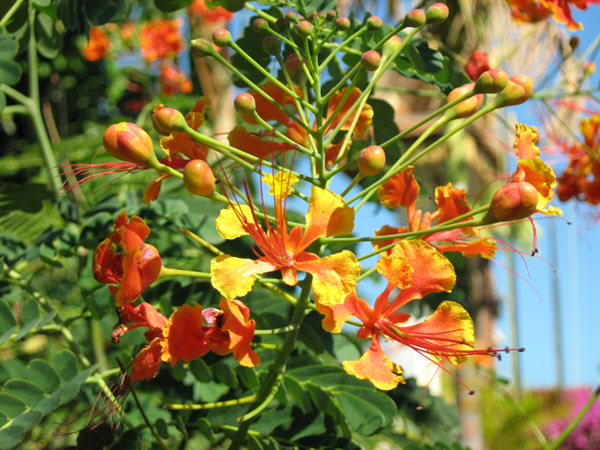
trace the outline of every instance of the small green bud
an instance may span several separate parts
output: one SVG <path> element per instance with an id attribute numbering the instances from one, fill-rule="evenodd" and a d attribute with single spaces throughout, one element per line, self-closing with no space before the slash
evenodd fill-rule
<path id="1" fill-rule="evenodd" d="M 351 23 L 349 18 L 345 17 L 341 17 L 336 20 L 336 28 L 339 30 L 345 31 L 349 29 L 351 27 Z"/>
<path id="2" fill-rule="evenodd" d="M 298 21 L 298 19 L 296 13 L 293 11 L 288 11 L 285 15 L 286 19 L 290 21 L 290 22 L 294 22 Z"/>
<path id="3" fill-rule="evenodd" d="M 327 12 L 327 20 L 329 21 L 333 20 L 337 18 L 337 13 L 336 11 L 332 9 Z"/>
<path id="4" fill-rule="evenodd" d="M 365 175 L 376 175 L 384 168 L 386 160 L 385 152 L 383 148 L 375 144 L 364 149 L 359 153 L 358 162 L 358 167 L 360 172 Z"/>
<path id="5" fill-rule="evenodd" d="M 426 22 L 426 14 L 424 10 L 420 9 L 415 9 L 408 12 L 405 17 L 404 22 L 405 25 L 411 27 L 416 27 L 424 25 Z"/>
<path id="6" fill-rule="evenodd" d="M 235 110 L 243 116 L 246 116 L 251 114 L 255 111 L 256 107 L 256 102 L 254 96 L 247 92 L 243 92 L 245 93 L 241 93 L 235 98 L 234 103 Z"/>
<path id="7" fill-rule="evenodd" d="M 186 125 L 185 119 L 181 112 L 175 109 L 165 107 L 161 104 L 157 104 L 153 110 L 152 119 L 152 123 L 155 130 L 161 135 L 166 136 L 173 132 L 183 131 Z"/>
<path id="8" fill-rule="evenodd" d="M 475 91 L 479 93 L 498 93 L 504 89 L 508 81 L 508 76 L 504 70 L 497 68 L 495 69 L 490 69 L 480 75 L 476 82 Z"/>
<path id="9" fill-rule="evenodd" d="M 301 37 L 304 38 L 308 37 L 314 31 L 314 27 L 313 24 L 306 20 L 299 21 L 295 28 L 296 33 Z"/>
<path id="10" fill-rule="evenodd" d="M 232 42 L 232 38 L 230 33 L 227 29 L 223 28 L 219 28 L 214 31 L 212 35 L 212 39 L 214 44 L 220 47 L 229 47 Z"/>
<path id="11" fill-rule="evenodd" d="M 136 124 L 126 122 L 122 122 L 110 126 L 103 135 L 103 145 L 107 152 L 117 159 L 147 166 L 154 167 L 159 163 L 154 152 L 152 140 L 148 133 Z"/>
<path id="12" fill-rule="evenodd" d="M 269 29 L 269 25 L 267 21 L 263 18 L 258 17 L 260 18 L 257 18 L 252 22 L 252 26 L 254 30 L 258 33 L 260 33 L 264 32 Z"/>
<path id="13" fill-rule="evenodd" d="M 374 71 L 380 66 L 381 60 L 381 56 L 376 50 L 370 50 L 363 53 L 361 57 L 361 62 L 364 69 L 368 71 Z"/>
<path id="14" fill-rule="evenodd" d="M 198 57 L 204 57 L 209 56 L 215 51 L 212 45 L 207 39 L 203 38 L 199 38 L 191 41 L 190 46 L 191 44 L 191 49 L 193 54 Z"/>
<path id="15" fill-rule="evenodd" d="M 214 192 L 215 186 L 215 177 L 209 165 L 204 160 L 196 159 L 188 162 L 184 168 L 183 175 L 184 184 L 187 190 L 194 195 L 203 196 L 209 196 Z"/>
<path id="16" fill-rule="evenodd" d="M 392 35 L 383 45 L 383 53 L 384 57 L 388 57 L 388 56 L 397 54 L 399 52 L 402 41 L 398 35 Z"/>
<path id="17" fill-rule="evenodd" d="M 426 14 L 426 24 L 436 24 L 444 22 L 448 18 L 449 10 L 446 4 L 442 3 L 435 3 L 428 8 L 427 7 Z"/>
<path id="18" fill-rule="evenodd" d="M 382 24 L 382 20 L 377 16 L 370 16 L 367 20 L 366 25 L 367 23 L 367 28 L 370 30 L 377 30 L 381 28 Z"/>
<path id="19" fill-rule="evenodd" d="M 281 49 L 281 43 L 278 38 L 272 35 L 268 35 L 263 39 L 262 46 L 264 52 L 270 55 L 276 55 L 280 53 Z"/>

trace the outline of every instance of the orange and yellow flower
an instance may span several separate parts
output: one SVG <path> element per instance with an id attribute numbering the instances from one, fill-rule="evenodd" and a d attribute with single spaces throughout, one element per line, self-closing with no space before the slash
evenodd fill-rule
<path id="1" fill-rule="evenodd" d="M 101 27 L 91 27 L 88 42 L 81 51 L 84 58 L 89 61 L 96 61 L 104 59 L 110 48 L 110 40 Z"/>
<path id="2" fill-rule="evenodd" d="M 555 21 L 566 25 L 569 30 L 575 31 L 582 28 L 582 24 L 575 22 L 572 16 L 571 6 L 584 11 L 591 4 L 599 4 L 600 0 L 506 0 L 511 7 L 511 13 L 514 19 L 518 21 L 527 23 L 540 21 L 552 15 Z"/>
<path id="3" fill-rule="evenodd" d="M 128 222 L 126 211 L 123 211 L 114 221 L 114 230 L 96 249 L 93 261 L 93 275 L 98 282 L 111 284 L 109 290 L 115 299 L 115 306 L 119 307 L 137 300 L 146 288 L 159 278 L 162 266 L 161 258 L 157 249 L 153 246 L 144 242 L 151 232 L 144 220 L 137 216 L 132 216 Z M 123 251 L 116 254 L 115 246 Z"/>
<path id="4" fill-rule="evenodd" d="M 249 310 L 241 301 L 221 299 L 220 309 L 212 308 L 203 309 L 201 305 L 182 305 L 168 319 L 151 305 L 145 302 L 135 307 L 131 304 L 127 304 L 118 309 L 119 321 L 117 328 L 112 334 L 113 342 L 118 343 L 121 336 L 129 330 L 140 327 L 149 328 L 144 334 L 148 342 L 138 353 L 133 362 L 130 376 L 133 381 L 148 380 L 155 377 L 163 361 L 175 366 L 179 360 L 188 362 L 211 351 L 220 355 L 233 354 L 235 360 L 248 367 L 253 367 L 259 364 L 260 358 L 250 346 L 255 330 L 255 320 L 249 320 Z"/>
<path id="5" fill-rule="evenodd" d="M 379 389 L 389 390 L 404 382 L 401 367 L 391 361 L 384 353 L 379 338 L 396 341 L 411 348 L 426 358 L 441 366 L 445 360 L 455 365 L 462 362 L 470 355 L 494 355 L 494 350 L 475 350 L 473 322 L 465 309 L 457 302 L 443 301 L 431 316 L 416 324 L 408 325 L 411 314 L 397 311 L 402 306 L 414 300 L 420 299 L 433 292 L 450 292 L 454 286 L 456 277 L 452 264 L 430 244 L 420 240 L 400 241 L 389 255 L 382 256 L 377 264 L 377 270 L 388 280 L 388 286 L 377 298 L 373 307 L 353 293 L 348 296 L 343 304 L 319 309 L 324 316 L 323 328 L 331 332 L 340 332 L 344 322 L 354 316 L 364 323 L 358 332 L 358 338 L 371 338 L 371 345 L 359 360 L 342 362 L 346 372 L 360 379 L 368 379 Z M 396 287 L 401 290 L 391 302 L 389 296 Z"/>
<path id="6" fill-rule="evenodd" d="M 299 225 L 288 231 L 285 215 L 285 202 L 297 178 L 289 172 L 280 172 L 275 175 L 266 175 L 262 180 L 271 187 L 270 193 L 275 198 L 275 224 L 266 223 L 266 231 L 260 224 L 252 205 L 232 204 L 222 211 L 217 219 L 217 229 L 223 238 L 232 239 L 245 235 L 250 235 L 261 255 L 256 260 L 225 255 L 214 258 L 211 263 L 211 283 L 225 297 L 230 299 L 247 294 L 253 287 L 256 275 L 281 270 L 283 281 L 290 286 L 297 285 L 297 271 L 310 273 L 313 277 L 312 288 L 315 295 L 315 303 L 323 305 L 332 305 L 342 303 L 347 295 L 354 289 L 361 269 L 354 254 L 347 250 L 323 257 L 307 251 L 308 247 L 320 238 L 347 234 L 352 231 L 354 223 L 354 210 L 346 206 L 342 198 L 328 190 L 317 187 L 312 187 L 304 232 Z"/>
<path id="7" fill-rule="evenodd" d="M 140 34 L 140 41 L 142 56 L 148 61 L 171 59 L 175 58 L 184 48 L 183 41 L 180 32 L 181 20 L 153 19 L 143 25 Z"/>
<path id="8" fill-rule="evenodd" d="M 209 25 L 222 24 L 220 23 L 228 22 L 233 17 L 234 13 L 220 6 L 213 9 L 207 7 L 205 0 L 193 0 L 191 4 L 188 7 L 188 11 L 190 15 L 201 18 L 203 23 Z"/>

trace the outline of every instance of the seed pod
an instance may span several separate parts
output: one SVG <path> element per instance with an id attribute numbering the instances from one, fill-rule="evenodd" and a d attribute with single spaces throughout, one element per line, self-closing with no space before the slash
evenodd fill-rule
<path id="1" fill-rule="evenodd" d="M 200 196 L 209 196 L 214 192 L 215 186 L 215 180 L 214 175 L 209 165 L 204 160 L 196 159 L 187 163 L 183 172 L 184 177 L 183 180 L 185 186 L 190 193 Z"/>
<path id="2" fill-rule="evenodd" d="M 485 224 L 500 222 L 518 220 L 528 217 L 536 211 L 539 197 L 539 193 L 535 187 L 526 181 L 521 181 L 506 184 L 496 191 L 491 201 L 489 210 L 481 222 Z"/>
<path id="3" fill-rule="evenodd" d="M 386 159 L 385 151 L 381 146 L 373 145 L 362 150 L 359 154 L 358 163 L 358 167 L 361 173 L 365 175 L 376 175 L 382 170 L 385 165 Z"/>
<path id="4" fill-rule="evenodd" d="M 370 50 L 363 53 L 361 57 L 361 62 L 364 69 L 368 71 L 375 71 L 379 66 L 381 62 L 381 56 L 376 50 Z"/>

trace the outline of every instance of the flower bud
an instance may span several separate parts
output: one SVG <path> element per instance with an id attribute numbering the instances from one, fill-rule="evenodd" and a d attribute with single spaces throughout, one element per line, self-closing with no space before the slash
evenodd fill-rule
<path id="1" fill-rule="evenodd" d="M 235 99 L 234 104 L 235 110 L 243 116 L 250 115 L 255 111 L 256 107 L 256 102 L 254 96 L 247 92 L 239 94 Z"/>
<path id="2" fill-rule="evenodd" d="M 415 9 L 408 12 L 405 17 L 404 24 L 409 27 L 416 27 L 424 25 L 426 21 L 426 14 L 424 10 L 420 9 Z"/>
<path id="3" fill-rule="evenodd" d="M 285 18 L 290 21 L 297 21 L 297 16 L 295 12 L 293 11 L 289 11 L 285 13 Z"/>
<path id="4" fill-rule="evenodd" d="M 198 57 L 205 57 L 210 55 L 215 51 L 212 45 L 207 39 L 203 38 L 199 38 L 191 41 L 190 46 L 191 44 L 191 49 L 193 54 Z"/>
<path id="5" fill-rule="evenodd" d="M 584 77 L 588 78 L 594 74 L 596 70 L 596 66 L 594 62 L 590 61 L 586 61 L 583 65 L 583 71 Z"/>
<path id="6" fill-rule="evenodd" d="M 376 175 L 382 170 L 385 165 L 386 159 L 385 151 L 381 146 L 373 145 L 362 150 L 359 154 L 358 163 L 358 167 L 361 173 L 365 175 Z"/>
<path id="7" fill-rule="evenodd" d="M 344 31 L 348 30 L 351 26 L 351 23 L 348 17 L 341 17 L 336 20 L 336 25 L 337 29 Z"/>
<path id="8" fill-rule="evenodd" d="M 306 20 L 303 20 L 297 23 L 295 30 L 296 32 L 300 37 L 305 38 L 309 36 L 313 31 L 314 27 L 310 22 Z"/>
<path id="9" fill-rule="evenodd" d="M 215 186 L 215 179 L 212 171 L 209 165 L 204 160 L 196 159 L 188 162 L 185 167 L 183 173 L 184 177 L 183 178 L 184 184 L 187 190 L 194 195 L 203 196 L 209 196 L 214 192 Z"/>
<path id="10" fill-rule="evenodd" d="M 367 20 L 366 24 L 368 29 L 371 30 L 377 30 L 381 28 L 382 24 L 382 19 L 377 16 L 370 16 Z"/>
<path id="11" fill-rule="evenodd" d="M 518 220 L 528 217 L 536 211 L 538 202 L 539 195 L 537 189 L 532 185 L 525 181 L 507 183 L 499 189 L 498 189 L 491 200 L 490 207 L 486 215 L 481 222 L 485 224 L 500 222 Z"/>
<path id="12" fill-rule="evenodd" d="M 444 22 L 448 18 L 449 10 L 446 4 L 442 3 L 435 3 L 428 8 L 427 7 L 426 14 L 426 24 L 435 24 Z"/>
<path id="13" fill-rule="evenodd" d="M 483 102 L 483 94 L 477 94 L 459 103 L 451 109 L 447 111 L 446 116 L 451 119 L 458 118 L 464 118 L 469 116 L 476 112 L 481 106 Z M 448 102 L 451 102 L 474 90 L 476 84 L 472 83 L 468 83 L 455 89 L 448 94 Z"/>
<path id="14" fill-rule="evenodd" d="M 262 33 L 268 30 L 269 26 L 268 22 L 263 18 L 258 17 L 260 18 L 256 18 L 252 23 L 252 26 L 254 30 L 258 33 Z"/>
<path id="15" fill-rule="evenodd" d="M 337 13 L 336 11 L 332 9 L 327 12 L 327 20 L 329 21 L 333 20 L 337 18 Z"/>
<path id="16" fill-rule="evenodd" d="M 184 130 L 186 123 L 185 119 L 181 112 L 173 108 L 166 108 L 161 104 L 157 104 L 154 109 L 152 116 L 152 123 L 154 128 L 160 135 L 167 136 L 173 132 Z"/>
<path id="17" fill-rule="evenodd" d="M 502 91 L 498 93 L 495 102 L 496 106 L 509 106 L 522 104 L 530 98 L 533 92 L 533 82 L 530 77 L 523 75 L 516 75 L 511 77 Z"/>
<path id="18" fill-rule="evenodd" d="M 401 38 L 397 35 L 392 35 L 383 45 L 383 54 L 385 58 L 391 55 L 395 55 L 399 53 L 402 42 Z"/>
<path id="19" fill-rule="evenodd" d="M 278 38 L 272 35 L 268 35 L 263 39 L 262 46 L 264 52 L 270 55 L 278 55 L 281 51 L 281 43 Z"/>
<path id="20" fill-rule="evenodd" d="M 379 66 L 381 62 L 381 56 L 376 50 L 370 50 L 363 53 L 361 57 L 361 62 L 364 69 L 368 71 L 375 71 Z"/>
<path id="21" fill-rule="evenodd" d="M 220 47 L 229 47 L 232 42 L 232 38 L 230 33 L 227 29 L 223 28 L 219 28 L 214 31 L 212 35 L 212 39 L 214 44 Z"/>
<path id="22" fill-rule="evenodd" d="M 480 75 L 476 82 L 475 91 L 479 93 L 496 93 L 502 91 L 505 87 L 508 82 L 508 76 L 504 70 L 498 68 L 488 70 Z"/>
<path id="23" fill-rule="evenodd" d="M 275 32 L 276 31 L 279 33 L 284 33 L 288 31 L 290 27 L 289 19 L 285 18 L 278 18 L 274 25 Z"/>
<path id="24" fill-rule="evenodd" d="M 154 152 L 152 140 L 148 133 L 136 124 L 125 122 L 111 125 L 104 134 L 103 139 L 103 145 L 107 152 L 117 159 L 143 165 L 147 165 L 153 168 L 158 162 Z"/>

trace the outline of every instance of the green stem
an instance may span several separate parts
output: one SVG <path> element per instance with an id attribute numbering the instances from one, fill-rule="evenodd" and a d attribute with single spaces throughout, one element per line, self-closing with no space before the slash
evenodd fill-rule
<path id="1" fill-rule="evenodd" d="M 240 425 L 233 439 L 229 448 L 231 450 L 237 450 L 242 446 L 246 435 L 252 422 L 254 417 L 267 407 L 275 395 L 279 388 L 286 363 L 292 351 L 296 348 L 298 335 L 301 324 L 305 316 L 309 297 L 311 291 L 312 275 L 307 274 L 305 278 L 301 283 L 302 289 L 300 297 L 294 309 L 291 323 L 295 327 L 287 335 L 275 360 L 269 368 L 268 376 L 256 395 L 256 401 L 252 403 L 248 412 L 244 416 L 239 419 Z"/>
<path id="2" fill-rule="evenodd" d="M 344 40 L 341 44 L 334 49 L 318 67 L 318 72 L 322 72 L 326 68 L 328 64 L 335 56 L 339 51 L 346 48 L 348 44 L 349 44 L 355 40 L 361 35 L 368 31 L 366 25 L 357 30 L 357 31 Z"/>
<path id="3" fill-rule="evenodd" d="M 294 325 L 289 325 L 284 327 L 273 329 L 255 330 L 255 336 L 258 335 L 268 335 L 284 333 L 291 331 L 293 331 L 295 327 Z"/>
<path id="4" fill-rule="evenodd" d="M 164 450 L 170 450 L 169 448 L 163 441 L 156 431 L 145 412 L 140 402 L 134 387 L 133 384 L 130 387 L 130 391 L 133 396 L 135 402 L 142 416 L 144 421 L 148 427 L 161 448 Z"/>
<path id="5" fill-rule="evenodd" d="M 565 429 L 556 440 L 548 445 L 544 450 L 557 450 L 560 446 L 573 431 L 581 421 L 594 403 L 600 394 L 600 386 L 596 388 L 596 389 L 589 399 L 585 405 L 577 415 Z"/>
<path id="6" fill-rule="evenodd" d="M 209 280 L 211 277 L 210 273 L 200 272 L 185 270 L 169 268 L 162 266 L 160 271 L 159 278 L 179 276 L 184 276 L 204 279 Z"/>
<path id="7" fill-rule="evenodd" d="M 234 406 L 253 402 L 256 398 L 256 395 L 252 395 L 246 397 L 224 401 L 206 403 L 204 404 L 168 404 L 162 405 L 162 408 L 173 410 L 197 410 L 212 409 L 216 408 Z"/>
<path id="8" fill-rule="evenodd" d="M 0 27 L 4 26 L 11 19 L 13 15 L 18 9 L 24 1 L 25 0 L 16 0 L 14 3 L 0 21 Z"/>

